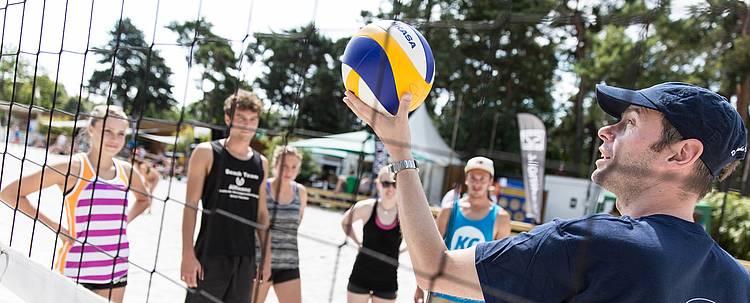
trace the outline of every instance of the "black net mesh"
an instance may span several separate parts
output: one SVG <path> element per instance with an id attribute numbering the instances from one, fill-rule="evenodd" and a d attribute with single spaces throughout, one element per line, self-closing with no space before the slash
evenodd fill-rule
<path id="1" fill-rule="evenodd" d="M 371 155 L 366 151 L 375 136 L 344 107 L 339 57 L 348 38 L 333 40 L 326 33 L 340 36 L 357 28 L 318 27 L 319 23 L 331 24 L 320 11 L 322 3 L 289 4 L 310 7 L 308 21 L 294 29 L 268 30 L 254 21 L 261 13 L 287 19 L 281 11 L 258 11 L 257 2 L 228 5 L 199 1 L 180 3 L 90 2 L 6 1 L 0 5 L 3 19 L 0 61 L 0 87 L 3 142 L 0 188 L 41 169 L 37 194 L 29 196 L 30 205 L 41 211 L 26 213 L 12 200 L 0 214 L 3 241 L 53 270 L 66 239 L 85 244 L 86 236 L 66 237 L 63 224 L 46 224 L 41 216 L 60 223 L 71 218 L 60 192 L 49 191 L 49 175 L 66 176 L 62 189 L 70 189 L 81 176 L 71 169 L 76 152 L 91 149 L 86 130 L 93 104 L 123 106 L 131 130 L 118 159 L 130 163 L 150 162 L 160 175 L 154 190 L 140 191 L 128 185 L 127 192 L 152 199 L 151 208 L 128 228 L 130 251 L 127 258 L 94 245 L 88 247 L 128 264 L 127 302 L 178 302 L 189 289 L 180 279 L 180 221 L 185 204 L 187 165 L 190 154 L 198 143 L 225 136 L 234 121 L 224 122 L 223 100 L 242 89 L 256 92 L 265 103 L 253 147 L 270 158 L 273 150 L 306 139 L 331 139 L 361 147 L 350 160 L 354 169 L 351 180 L 311 179 L 315 164 L 325 166 L 339 147 L 330 145 L 328 153 L 302 147 L 309 163 L 314 152 L 323 154 L 300 175 L 311 189 L 308 209 L 300 230 L 276 230 L 298 236 L 304 301 L 344 302 L 347 279 L 356 252 L 399 267 L 399 301 L 410 300 L 415 280 L 408 258 L 394 259 L 369 248 L 359 248 L 340 234 L 341 211 L 360 198 L 359 191 L 374 193 L 373 172 Z M 440 208 L 432 193 L 462 186 L 462 167 L 453 163 L 481 153 L 495 161 L 497 170 L 518 178 L 521 168 L 515 120 L 516 113 L 531 112 L 541 117 L 550 129 L 547 170 L 585 178 L 592 172 L 599 140 L 595 130 L 607 121 L 591 96 L 594 84 L 604 80 L 631 87 L 642 86 L 670 77 L 686 77 L 732 95 L 741 81 L 718 81 L 715 73 L 740 79 L 743 71 L 712 66 L 708 58 L 731 46 L 736 35 L 749 35 L 741 28 L 714 40 L 686 35 L 664 40 L 671 26 L 688 28 L 690 18 L 713 24 L 732 21 L 747 28 L 747 4 L 733 2 L 685 7 L 669 1 L 585 4 L 574 1 L 538 1 L 526 3 L 507 1 L 429 1 L 383 2 L 379 12 L 362 12 L 362 23 L 380 18 L 402 20 L 420 29 L 435 51 L 437 75 L 432 93 L 424 105 L 453 153 L 428 144 L 411 146 L 417 158 L 426 154 L 446 158 L 448 163 L 425 163 L 446 168 L 444 181 L 435 185 L 426 169 L 422 176 L 428 190 L 435 212 Z M 220 216 L 261 229 L 263 225 L 223 210 L 197 207 L 201 216 Z M 575 287 L 581 287 L 588 258 L 583 250 L 574 269 Z M 531 301 L 496 289 L 484 288 L 484 294 L 516 302 Z M 440 271 L 428 278 L 462 281 L 462 274 Z M 227 31 L 221 12 L 234 17 L 230 37 L 216 34 Z M 726 181 L 725 188 L 746 189 L 741 176 Z M 349 194 L 332 194 L 331 189 L 337 181 L 350 188 Z M 335 137 L 338 132 L 364 129 L 364 136 Z M 588 184 L 586 202 L 599 199 Z M 700 49 L 692 44 L 717 45 L 717 50 Z M 176 66 L 173 56 L 183 55 L 186 63 Z M 595 56 L 602 57 L 603 67 L 590 62 Z M 671 50 L 679 51 L 682 57 L 662 55 Z M 269 213 L 272 230 L 278 213 Z M 90 182 L 109 182 L 96 175 Z M 202 293 L 208 299 L 219 303 L 221 299 Z M 106 110 L 103 122 L 113 121 Z M 626 60 L 616 65 L 605 60 Z M 697 63 L 691 55 L 704 55 Z M 673 16 L 678 10 L 689 17 Z M 122 217 L 130 210 L 122 206 Z M 131 169 L 127 179 L 135 178 Z"/>

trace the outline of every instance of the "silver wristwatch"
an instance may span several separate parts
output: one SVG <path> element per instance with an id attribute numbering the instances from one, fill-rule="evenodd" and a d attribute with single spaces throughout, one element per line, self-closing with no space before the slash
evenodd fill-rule
<path id="1" fill-rule="evenodd" d="M 394 176 L 399 172 L 406 169 L 414 169 L 419 170 L 419 167 L 417 161 L 413 159 L 406 159 L 408 160 L 403 160 L 395 162 L 389 164 L 389 168 L 390 172 L 394 174 Z"/>

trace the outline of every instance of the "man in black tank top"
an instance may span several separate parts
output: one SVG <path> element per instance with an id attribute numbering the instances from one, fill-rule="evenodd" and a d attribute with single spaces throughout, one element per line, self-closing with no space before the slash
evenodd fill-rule
<path id="1" fill-rule="evenodd" d="M 240 91 L 225 101 L 225 121 L 230 128 L 228 138 L 199 144 L 191 155 L 182 230 L 182 255 L 181 278 L 189 288 L 185 302 L 250 302 L 252 281 L 255 275 L 255 234 L 258 233 L 263 253 L 263 276 L 270 275 L 270 260 L 267 236 L 268 212 L 265 202 L 265 188 L 260 185 L 266 183 L 267 159 L 249 147 L 259 123 L 259 113 L 263 105 L 252 93 Z M 194 247 L 193 240 L 199 199 L 202 203 L 201 225 Z"/>

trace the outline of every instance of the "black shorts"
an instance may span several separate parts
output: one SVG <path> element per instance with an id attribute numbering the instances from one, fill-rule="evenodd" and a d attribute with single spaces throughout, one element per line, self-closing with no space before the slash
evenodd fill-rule
<path id="1" fill-rule="evenodd" d="M 103 284 L 89 283 L 79 283 L 79 284 L 88 289 L 93 291 L 96 290 L 105 290 L 118 288 L 127 286 L 127 275 L 115 281 L 108 283 Z"/>
<path id="2" fill-rule="evenodd" d="M 255 258 L 247 256 L 206 256 L 199 259 L 204 275 L 204 280 L 197 279 L 197 288 L 193 289 L 189 289 L 185 301 L 186 303 L 209 302 L 213 302 L 218 301 L 231 303 L 238 302 L 245 303 L 250 302 L 252 295 L 252 289 L 253 279 L 255 275 Z"/>
<path id="3" fill-rule="evenodd" d="M 271 272 L 270 282 L 275 284 L 279 284 L 297 279 L 300 279 L 300 275 L 299 268 L 292 269 L 272 269 Z"/>
<path id="4" fill-rule="evenodd" d="M 397 290 L 391 291 L 380 291 L 372 290 L 355 285 L 350 282 L 347 288 L 348 291 L 357 294 L 365 294 L 374 296 L 382 299 L 393 300 L 397 298 Z"/>

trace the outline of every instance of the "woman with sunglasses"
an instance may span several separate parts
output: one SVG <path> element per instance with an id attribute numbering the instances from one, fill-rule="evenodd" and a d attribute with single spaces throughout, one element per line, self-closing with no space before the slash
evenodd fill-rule
<path id="1" fill-rule="evenodd" d="M 355 261 L 349 281 L 347 299 L 348 303 L 360 303 L 371 302 L 376 303 L 395 302 L 397 291 L 397 273 L 399 250 L 402 240 L 396 205 L 396 185 L 392 175 L 385 166 L 380 171 L 376 180 L 377 198 L 359 201 L 345 213 L 341 223 L 345 234 L 357 244 L 360 249 Z M 359 220 L 363 221 L 362 239 L 360 242 L 352 228 L 352 224 Z"/>

